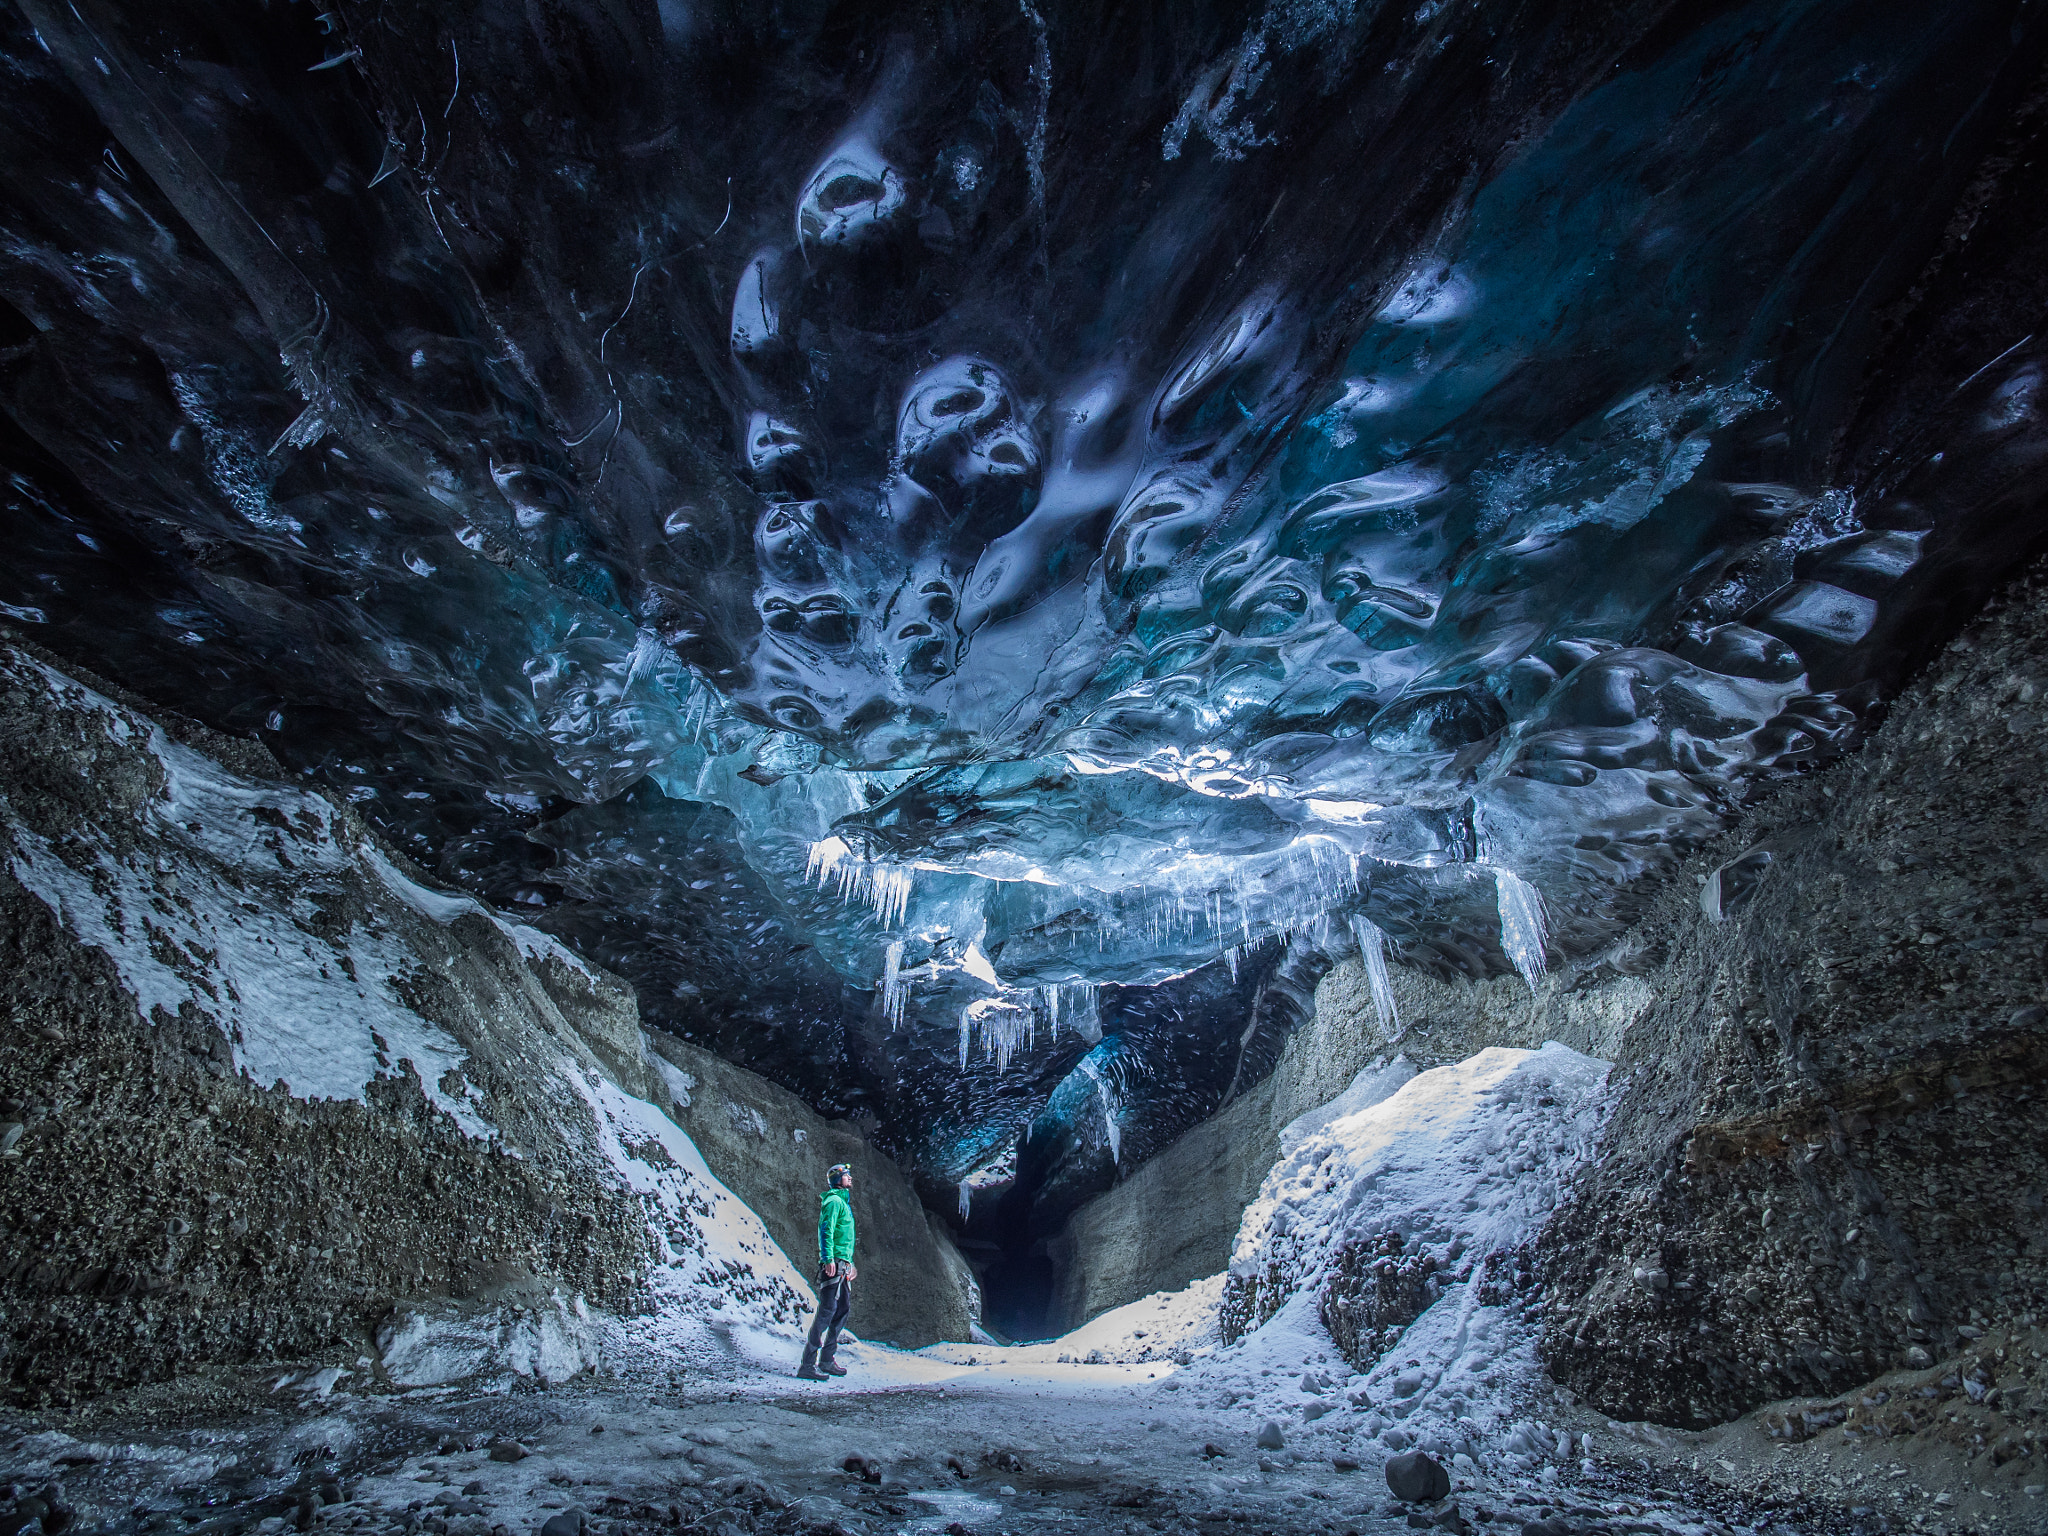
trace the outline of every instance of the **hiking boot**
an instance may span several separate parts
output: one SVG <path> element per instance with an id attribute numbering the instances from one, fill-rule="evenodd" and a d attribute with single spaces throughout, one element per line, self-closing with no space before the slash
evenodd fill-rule
<path id="1" fill-rule="evenodd" d="M 833 1377 L 843 1377 L 848 1373 L 846 1367 L 838 1363 L 834 1358 L 828 1356 L 820 1359 L 817 1363 L 818 1370 Z"/>
<path id="2" fill-rule="evenodd" d="M 830 1379 L 819 1367 L 816 1348 L 806 1348 L 796 1375 L 801 1379 L 820 1381 Z"/>

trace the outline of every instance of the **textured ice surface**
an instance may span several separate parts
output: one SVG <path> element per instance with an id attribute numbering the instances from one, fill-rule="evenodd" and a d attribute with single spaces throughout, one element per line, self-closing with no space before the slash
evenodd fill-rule
<path id="1" fill-rule="evenodd" d="M 10 556 L 0 598 L 11 621 L 338 787 L 419 862 L 632 978 L 649 1017 L 769 1072 L 833 1112 L 870 1112 L 905 1161 L 950 1187 L 1062 1103 L 1060 1165 L 1140 1159 L 1270 1061 L 1277 946 L 1326 953 L 1353 943 L 1444 973 L 1537 972 L 1611 938 L 1631 915 L 1630 883 L 1721 824 L 1753 784 L 1842 749 L 1913 657 L 2017 555 L 2038 523 L 2042 349 L 2025 296 L 1980 306 L 1963 345 L 1921 343 L 1989 194 L 1970 178 L 2041 62 L 2045 25 L 1989 0 L 1937 7 L 1621 4 L 1589 33 L 1565 7 L 974 6 L 884 32 L 853 16 L 812 33 L 640 8 L 539 28 L 515 11 L 262 12 L 226 38 L 195 13 L 126 23 L 36 1 L 0 19 L 11 84 L 4 207 Z M 1084 1056 L 1126 1036 L 1117 1109 L 1071 1079 Z M 179 931 L 234 966 L 257 936 Z M 135 950 L 125 975 L 169 1006 L 176 988 Z M 91 922 L 55 865 L 34 876 Z"/>

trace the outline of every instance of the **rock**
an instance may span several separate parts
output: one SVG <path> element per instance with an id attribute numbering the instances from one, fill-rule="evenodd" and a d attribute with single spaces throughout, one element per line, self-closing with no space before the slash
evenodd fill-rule
<path id="1" fill-rule="evenodd" d="M 501 1440 L 493 1443 L 488 1453 L 490 1461 L 502 1463 L 517 1463 L 533 1453 L 521 1443 L 515 1440 Z"/>
<path id="2" fill-rule="evenodd" d="M 1284 1448 L 1285 1441 L 1282 1429 L 1277 1421 L 1267 1420 L 1261 1425 L 1256 1437 L 1256 1446 L 1263 1450 L 1279 1450 Z"/>
<path id="3" fill-rule="evenodd" d="M 1379 1435 L 1381 1442 L 1391 1449 L 1398 1451 L 1408 1446 L 1411 1438 L 1406 1431 L 1398 1427 L 1388 1426 L 1381 1431 Z"/>
<path id="4" fill-rule="evenodd" d="M 1258 1461 L 1259 1470 L 1268 1473 L 1277 1473 L 1285 1470 L 1284 1465 L 1269 1456 L 1261 1456 Z"/>
<path id="5" fill-rule="evenodd" d="M 841 1464 L 842 1470 L 872 1484 L 879 1484 L 882 1478 L 882 1467 L 874 1458 L 855 1453 L 845 1457 Z M 1000 1462 L 991 1461 L 991 1465 L 1001 1466 Z"/>
<path id="6" fill-rule="evenodd" d="M 1335 1471 L 1342 1473 L 1354 1472 L 1360 1469 L 1361 1463 L 1354 1459 L 1346 1456 L 1337 1456 L 1332 1459 L 1332 1466 Z"/>
<path id="7" fill-rule="evenodd" d="M 11 1513 L 0 1515 L 0 1536 L 35 1536 L 42 1531 L 39 1515 L 25 1514 L 17 1510 Z"/>
<path id="8" fill-rule="evenodd" d="M 19 1121 L 0 1122 L 0 1154 L 13 1153 L 25 1130 L 24 1125 Z"/>
<path id="9" fill-rule="evenodd" d="M 1204 1444 L 1199 1455 L 1211 1460 L 1224 1457 L 1229 1454 L 1226 1450 L 1212 1442 Z"/>
<path id="10" fill-rule="evenodd" d="M 481 1480 L 473 1480 L 464 1485 L 461 1491 L 464 1496 L 475 1496 L 485 1494 L 487 1485 Z"/>
<path id="11" fill-rule="evenodd" d="M 1393 1384 L 1392 1390 L 1395 1395 L 1402 1398 L 1410 1397 L 1420 1390 L 1423 1384 L 1423 1378 L 1419 1372 L 1409 1371 L 1398 1376 Z"/>
<path id="12" fill-rule="evenodd" d="M 538 1536 L 584 1536 L 590 1523 L 587 1515 L 580 1507 L 571 1507 L 552 1516 L 540 1526 Z"/>
<path id="13" fill-rule="evenodd" d="M 1560 1518 L 1552 1518 L 1524 1522 L 1521 1528 L 1522 1536 L 1574 1536 L 1571 1526 Z"/>
<path id="14" fill-rule="evenodd" d="M 1446 1497 L 1450 1491 L 1450 1476 L 1439 1463 L 1420 1450 L 1406 1452 L 1393 1457 L 1386 1463 L 1385 1476 L 1389 1489 L 1397 1498 L 1409 1503 L 1429 1502 Z"/>
<path id="15" fill-rule="evenodd" d="M 1303 1417 L 1305 1421 L 1312 1422 L 1333 1411 L 1334 1405 L 1326 1400 L 1317 1399 L 1305 1404 L 1303 1410 Z"/>

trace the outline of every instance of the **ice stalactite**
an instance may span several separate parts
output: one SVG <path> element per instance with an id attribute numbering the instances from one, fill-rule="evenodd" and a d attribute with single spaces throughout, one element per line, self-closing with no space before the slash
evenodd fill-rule
<path id="1" fill-rule="evenodd" d="M 1057 1039 L 1064 1018 L 1067 1029 L 1092 1044 L 1099 1041 L 1102 1033 L 1098 990 L 1092 982 L 1050 984 L 1038 989 L 1052 1037 Z"/>
<path id="2" fill-rule="evenodd" d="M 1116 1118 L 1117 1103 L 1111 1084 L 1100 1074 L 1092 1057 L 1083 1059 L 1080 1070 L 1093 1081 L 1101 1102 L 1105 1137 L 1114 1163 L 1121 1166 L 1121 1129 Z"/>
<path id="3" fill-rule="evenodd" d="M 858 858 L 844 840 L 836 836 L 810 844 L 805 877 L 822 887 L 828 878 L 834 883 L 843 902 L 862 901 L 871 907 L 885 928 L 899 923 L 906 913 L 913 884 L 912 870 L 906 866 L 874 863 Z"/>
<path id="4" fill-rule="evenodd" d="M 884 953 L 884 972 L 882 988 L 882 1005 L 889 1029 L 893 1033 L 902 1023 L 909 982 L 902 976 L 902 963 L 905 947 L 904 940 L 889 941 Z"/>
<path id="5" fill-rule="evenodd" d="M 963 1225 L 970 1219 L 972 1200 L 972 1185 L 970 1180 L 962 1179 L 958 1185 L 958 1216 Z"/>
<path id="6" fill-rule="evenodd" d="M 1361 914 L 1354 914 L 1351 921 L 1382 1032 L 1390 1035 L 1398 1022 L 1398 1011 L 1392 988 L 1385 952 L 1385 933 L 1370 919 Z"/>
<path id="7" fill-rule="evenodd" d="M 1546 944 L 1547 920 L 1541 895 L 1535 887 L 1508 868 L 1496 865 L 1491 868 L 1495 880 L 1503 950 L 1534 994 L 1538 978 L 1547 970 Z"/>
<path id="8" fill-rule="evenodd" d="M 1002 998 L 981 998 L 962 1009 L 959 1028 L 959 1057 L 961 1069 L 965 1070 L 968 1061 L 970 1040 L 978 1033 L 985 1059 L 994 1059 L 998 1072 L 1004 1071 L 1017 1054 L 1035 1044 L 1037 1017 L 1033 1008 Z"/>

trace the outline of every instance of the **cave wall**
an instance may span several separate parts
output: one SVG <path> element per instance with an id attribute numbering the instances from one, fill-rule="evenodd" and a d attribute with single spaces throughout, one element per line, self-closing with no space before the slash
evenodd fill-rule
<path id="1" fill-rule="evenodd" d="M 826 1120 L 794 1095 L 757 1075 L 669 1035 L 650 1034 L 646 1044 L 662 1061 L 674 1119 L 689 1133 L 716 1175 L 757 1213 L 786 1254 L 808 1275 L 815 1267 L 818 1198 L 828 1168 L 842 1162 L 852 1166 L 858 1242 L 855 1309 L 849 1323 L 857 1335 L 915 1349 L 942 1340 L 967 1340 L 980 1317 L 979 1286 L 943 1224 L 923 1206 L 897 1165 L 846 1122 Z"/>
<path id="2" fill-rule="evenodd" d="M 633 992 L 541 935 L 412 878 L 345 806 L 286 782 L 261 748 L 150 718 L 65 674 L 33 650 L 0 640 L 0 1393 L 17 1402 L 71 1401 L 146 1380 L 296 1361 L 323 1362 L 416 1385 L 518 1360 L 509 1374 L 572 1374 L 600 1359 L 595 1315 L 629 1316 L 652 1302 L 788 1329 L 809 1306 L 800 1278 L 652 1104 L 660 1077 L 641 1057 Z"/>
<path id="3" fill-rule="evenodd" d="M 1902 696 L 1863 753 L 1772 794 L 1673 885 L 1617 959 L 1648 981 L 1657 998 L 1624 1040 L 1613 1067 L 1620 1093 L 1603 1152 L 1543 1237 L 1541 1277 L 1549 1288 L 1544 1353 L 1555 1376 L 1612 1415 L 1697 1426 L 1788 1395 L 1839 1391 L 1887 1369 L 1945 1357 L 1986 1329 L 2030 1324 L 2048 1300 L 2048 1125 L 2041 1098 L 2048 1030 L 2048 587 L 2039 571 L 1967 628 Z"/>

